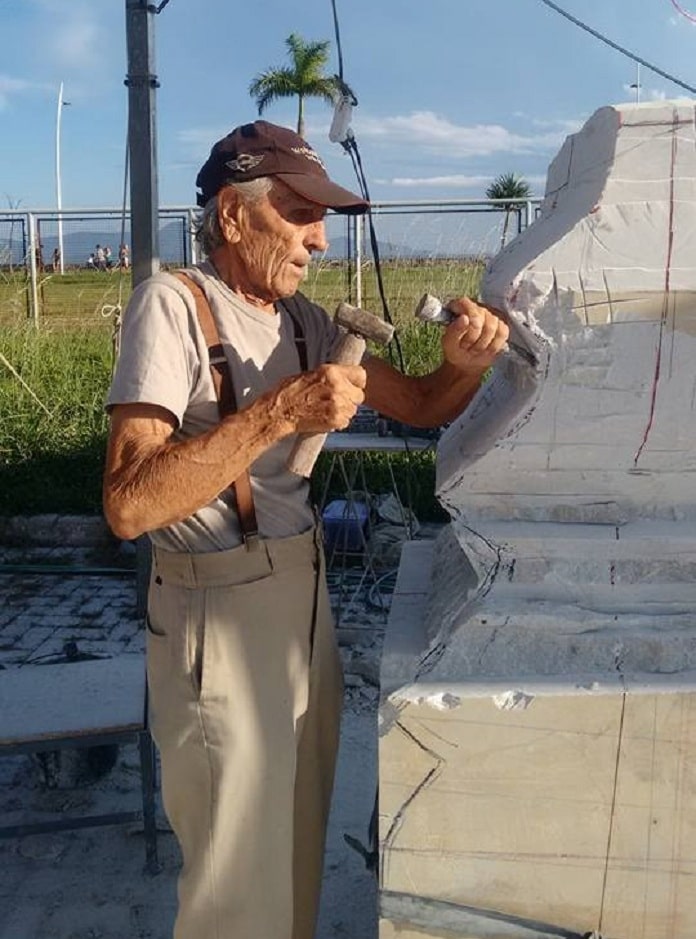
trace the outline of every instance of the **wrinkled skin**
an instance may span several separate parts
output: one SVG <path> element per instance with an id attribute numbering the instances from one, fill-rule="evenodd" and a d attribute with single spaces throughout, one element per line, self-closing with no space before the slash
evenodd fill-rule
<path id="1" fill-rule="evenodd" d="M 104 482 L 104 513 L 114 533 L 127 539 L 186 518 L 213 499 L 278 440 L 297 432 L 328 432 L 345 428 L 363 401 L 382 414 L 416 426 L 437 426 L 454 418 L 474 395 L 482 376 L 505 346 L 509 328 L 494 312 L 466 297 L 447 304 L 457 317 L 442 333 L 443 362 L 432 374 L 418 377 L 406 377 L 377 356 L 367 359 L 364 366 L 325 364 L 314 370 L 286 378 L 266 394 L 200 436 L 182 441 L 173 440 L 177 420 L 165 409 L 145 403 L 120 405 L 113 408 Z M 218 195 L 218 219 L 225 242 L 209 257 L 223 280 L 244 302 L 275 316 L 274 301 L 294 294 L 305 277 L 312 253 L 325 251 L 328 246 L 324 224 L 326 209 L 299 196 L 277 180 L 270 192 L 253 202 L 241 201 L 235 190 L 225 186 Z"/>

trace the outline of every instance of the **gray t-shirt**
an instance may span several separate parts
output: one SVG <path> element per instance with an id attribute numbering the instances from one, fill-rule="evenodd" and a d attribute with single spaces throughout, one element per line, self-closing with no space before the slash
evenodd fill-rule
<path id="1" fill-rule="evenodd" d="M 193 294 L 175 276 L 161 272 L 141 283 L 134 291 L 123 317 L 121 351 L 107 401 L 107 409 L 117 404 L 146 403 L 162 406 L 175 416 L 178 426 L 173 439 L 184 440 L 201 434 L 219 422 L 218 407 L 210 371 L 207 346 L 198 322 Z M 301 371 L 291 316 L 283 309 L 273 315 L 252 307 L 236 296 L 217 274 L 209 261 L 186 271 L 203 288 L 210 305 L 230 367 L 238 408 L 242 410 L 284 378 Z M 296 438 L 293 434 L 269 448 L 250 468 L 259 532 L 264 537 L 286 537 L 308 529 L 314 523 L 306 480 L 286 471 L 285 464 Z M 232 491 L 228 490 L 185 520 L 150 533 L 151 542 L 166 550 L 193 552 L 225 550 L 242 542 Z M 323 308 L 313 304 L 301 318 L 310 370 L 329 360 L 340 333 Z"/>

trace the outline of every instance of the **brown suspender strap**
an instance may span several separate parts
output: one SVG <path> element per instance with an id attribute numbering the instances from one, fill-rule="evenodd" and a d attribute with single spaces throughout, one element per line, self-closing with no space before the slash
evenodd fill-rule
<path id="1" fill-rule="evenodd" d="M 232 379 L 229 367 L 210 306 L 203 290 L 192 278 L 182 272 L 176 272 L 175 276 L 188 288 L 194 297 L 198 319 L 208 348 L 211 375 L 218 401 L 218 409 L 221 418 L 236 412 L 237 408 Z M 250 540 L 259 534 L 249 472 L 247 468 L 230 486 L 234 491 L 240 527 L 246 544 L 249 546 Z"/>

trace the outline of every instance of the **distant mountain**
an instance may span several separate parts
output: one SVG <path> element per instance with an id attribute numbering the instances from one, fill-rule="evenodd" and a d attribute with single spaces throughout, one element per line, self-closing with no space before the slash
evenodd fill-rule
<path id="1" fill-rule="evenodd" d="M 380 259 L 387 260 L 410 258 L 416 258 L 422 256 L 423 252 L 404 245 L 399 245 L 386 241 L 378 240 L 377 244 Z M 331 260 L 343 260 L 349 256 L 349 243 L 346 235 L 331 239 L 329 248 L 325 257 Z M 372 245 L 368 239 L 363 242 L 362 249 L 362 257 L 368 259 L 373 259 Z"/>
<path id="2" fill-rule="evenodd" d="M 71 267 L 84 266 L 90 253 L 95 251 L 97 245 L 110 246 L 112 260 L 116 264 L 121 234 L 121 225 L 118 217 L 78 220 L 67 217 L 64 222 L 63 231 L 64 265 Z M 446 241 L 440 240 L 436 246 L 413 245 L 378 239 L 379 256 L 382 261 L 407 261 L 456 257 L 462 260 L 481 259 L 485 254 L 463 251 L 459 254 L 445 251 L 442 246 Z M 186 223 L 183 218 L 169 218 L 160 228 L 160 259 L 165 264 L 174 265 L 187 263 L 188 238 L 184 227 Z M 17 265 L 22 264 L 26 245 L 22 237 L 24 228 L 17 223 L 11 231 L 5 226 L 0 226 L 0 266 L 11 263 Z M 43 219 L 39 233 L 42 246 L 43 263 L 48 266 L 58 242 L 56 219 Z M 349 257 L 349 240 L 343 233 L 330 239 L 330 246 L 324 257 L 330 261 L 343 261 Z M 362 258 L 368 261 L 373 261 L 372 246 L 368 237 L 362 243 Z M 132 246 L 130 227 L 125 230 L 125 242 Z M 450 239 L 449 245 L 458 243 Z"/>
<path id="3" fill-rule="evenodd" d="M 71 267 L 84 266 L 90 253 L 94 253 L 97 245 L 111 248 L 112 261 L 116 264 L 121 236 L 120 219 L 93 219 L 89 228 L 76 228 L 76 222 L 67 217 L 63 226 L 63 242 L 64 264 Z M 160 226 L 159 236 L 161 261 L 168 264 L 182 264 L 185 260 L 185 233 L 183 221 L 171 220 Z M 20 226 L 16 226 L 12 238 L 10 259 L 9 233 L 0 228 L 0 265 L 9 263 L 20 264 L 26 249 Z M 46 221 L 39 231 L 43 263 L 50 266 L 54 249 L 59 245 L 56 220 L 50 220 L 50 230 Z M 124 238 L 127 244 L 132 245 L 130 228 L 126 226 Z"/>

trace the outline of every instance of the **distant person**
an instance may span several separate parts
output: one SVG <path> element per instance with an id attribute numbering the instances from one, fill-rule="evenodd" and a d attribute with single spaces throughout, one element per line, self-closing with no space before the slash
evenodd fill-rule
<path id="1" fill-rule="evenodd" d="M 35 260 L 37 269 L 40 273 L 44 268 L 43 251 L 43 244 L 37 244 L 35 251 Z"/>
<path id="2" fill-rule="evenodd" d="M 95 253 L 95 264 L 97 269 L 102 271 L 106 271 L 106 258 L 104 248 L 99 244 L 97 243 Z"/>
<path id="3" fill-rule="evenodd" d="M 61 252 L 59 247 L 55 247 L 52 256 L 52 268 L 54 272 L 58 272 L 60 269 Z"/>
<path id="4" fill-rule="evenodd" d="M 92 251 L 88 256 L 86 263 L 86 267 L 89 269 L 96 269 L 95 255 Z"/>
<path id="5" fill-rule="evenodd" d="M 129 249 L 128 244 L 122 243 L 119 248 L 119 253 L 118 257 L 119 261 L 119 269 L 127 270 L 130 266 Z"/>
<path id="6" fill-rule="evenodd" d="M 109 270 L 112 266 L 112 260 L 111 258 L 112 254 L 112 250 L 109 246 L 105 246 L 104 251 L 105 268 Z"/>

